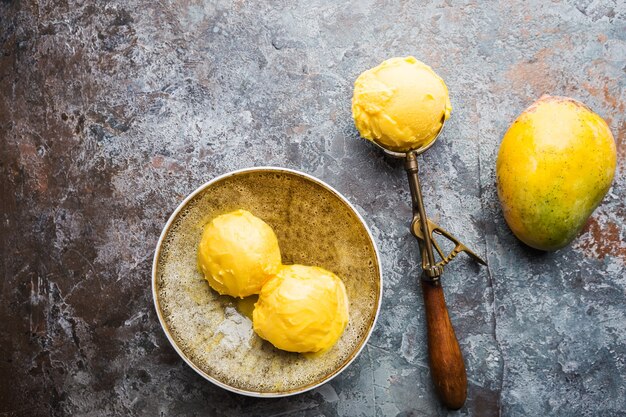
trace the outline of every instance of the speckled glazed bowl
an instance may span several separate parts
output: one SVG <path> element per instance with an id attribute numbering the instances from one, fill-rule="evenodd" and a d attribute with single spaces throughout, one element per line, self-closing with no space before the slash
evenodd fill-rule
<path id="1" fill-rule="evenodd" d="M 156 310 L 165 334 L 180 356 L 200 375 L 219 386 L 240 394 L 262 397 L 276 397 L 292 395 L 312 389 L 332 379 L 350 364 L 364 347 L 373 329 L 381 303 L 382 279 L 379 257 L 375 243 L 364 221 L 353 206 L 333 188 L 321 181 L 301 172 L 282 168 L 262 167 L 241 170 L 223 175 L 201 186 L 182 202 L 165 225 L 157 246 L 153 263 L 152 288 Z M 211 289 L 197 268 L 197 249 L 204 225 L 216 216 L 239 208 L 248 210 L 272 226 L 278 237 L 284 263 L 321 266 L 335 273 L 343 279 L 350 302 L 350 320 L 344 334 L 331 350 L 323 354 L 297 354 L 279 350 L 257 336 L 246 313 L 246 303 L 227 296 L 221 296 Z"/>

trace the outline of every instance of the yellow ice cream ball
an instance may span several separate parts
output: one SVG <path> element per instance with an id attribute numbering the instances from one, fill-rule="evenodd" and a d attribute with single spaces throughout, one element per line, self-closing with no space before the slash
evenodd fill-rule
<path id="1" fill-rule="evenodd" d="M 377 66 L 362 73 L 355 82 L 352 103 L 352 112 L 355 124 L 362 137 L 375 142 L 387 149 L 398 152 L 404 152 L 425 147 L 433 141 L 442 127 L 444 120 L 448 118 L 452 109 L 447 88 L 443 80 L 427 65 L 413 57 L 409 56 L 388 59 Z"/>
<path id="2" fill-rule="evenodd" d="M 328 350 L 338 341 L 348 322 L 348 301 L 344 284 L 339 277 L 323 268 L 299 265 L 289 265 L 281 268 L 277 275 L 273 277 L 263 286 L 253 313 L 253 330 L 261 337 L 280 349 L 292 352 L 319 352 Z"/>
<path id="3" fill-rule="evenodd" d="M 199 268 L 212 288 L 222 295 L 228 295 L 242 298 L 250 295 L 259 293 L 263 284 L 278 271 L 281 265 L 281 256 L 276 235 L 269 225 L 246 210 L 238 210 L 217 217 L 205 226 L 198 251 L 198 262 Z"/>

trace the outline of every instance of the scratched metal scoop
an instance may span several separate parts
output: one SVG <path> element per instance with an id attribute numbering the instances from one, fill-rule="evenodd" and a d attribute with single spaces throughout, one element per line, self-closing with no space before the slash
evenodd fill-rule
<path id="1" fill-rule="evenodd" d="M 432 378 L 437 392 L 444 405 L 450 409 L 460 409 L 465 402 L 467 389 L 467 379 L 462 355 L 448 313 L 440 280 L 445 265 L 460 253 L 464 252 L 481 264 L 486 265 L 486 262 L 450 233 L 427 218 L 425 211 L 418 173 L 417 156 L 432 147 L 442 130 L 445 123 L 445 116 L 439 131 L 433 140 L 425 146 L 403 152 L 391 151 L 375 141 L 373 142 L 389 155 L 398 158 L 404 158 L 412 198 L 413 216 L 410 228 L 411 232 L 418 240 L 421 253 L 423 274 L 421 281 L 426 313 L 429 353 Z M 454 248 L 447 256 L 433 235 L 450 240 L 454 244 Z M 440 257 L 439 262 L 435 258 L 435 253 Z"/>

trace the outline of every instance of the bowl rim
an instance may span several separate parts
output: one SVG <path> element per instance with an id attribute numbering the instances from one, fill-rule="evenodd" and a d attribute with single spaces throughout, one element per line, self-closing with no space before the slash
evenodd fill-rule
<path id="1" fill-rule="evenodd" d="M 159 237 L 153 258 L 151 280 L 153 303 L 162 329 L 171 345 L 184 362 L 206 380 L 228 391 L 242 395 L 260 398 L 275 398 L 292 396 L 312 390 L 330 381 L 346 369 L 358 357 L 369 341 L 377 322 L 381 308 L 384 282 L 380 254 L 375 240 L 370 229 L 364 219 L 355 207 L 337 190 L 322 180 L 304 172 L 293 169 L 275 166 L 261 166 L 238 169 L 219 175 L 199 186 L 180 203 L 169 217 Z M 284 172 L 305 178 L 325 188 L 346 204 L 365 229 L 372 244 L 378 266 L 379 287 L 378 298 L 375 314 L 366 336 L 361 344 L 342 365 L 330 373 L 317 383 L 300 388 L 282 392 L 261 392 L 246 390 L 231 386 L 209 375 L 195 364 L 180 348 L 170 333 L 166 322 L 159 305 L 159 299 L 157 289 L 157 278 L 158 262 L 165 237 L 169 231 L 171 226 L 178 215 L 191 200 L 211 185 L 226 178 L 255 171 L 277 172 Z"/>

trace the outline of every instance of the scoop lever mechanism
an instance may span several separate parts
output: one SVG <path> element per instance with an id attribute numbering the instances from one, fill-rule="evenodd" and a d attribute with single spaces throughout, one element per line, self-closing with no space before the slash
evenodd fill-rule
<path id="1" fill-rule="evenodd" d="M 450 233 L 426 217 L 418 174 L 417 152 L 407 152 L 405 162 L 405 168 L 407 172 L 411 192 L 413 207 L 413 218 L 410 229 L 412 234 L 418 239 L 422 258 L 422 267 L 424 271 L 424 275 L 423 279 L 433 282 L 438 282 L 443 272 L 443 267 L 453 259 L 461 252 L 465 252 L 477 262 L 483 265 L 488 265 L 485 261 Z M 435 239 L 433 233 L 443 237 L 455 244 L 454 248 L 447 256 L 443 251 Z M 441 260 L 435 263 L 435 250 Z"/>
<path id="2" fill-rule="evenodd" d="M 441 266 L 445 266 L 461 252 L 466 252 L 472 259 L 481 264 L 486 266 L 488 264 L 483 259 L 471 250 L 450 233 L 429 219 L 427 219 L 427 226 L 429 230 L 430 240 L 433 247 L 434 247 L 441 259 L 436 265 Z M 454 243 L 455 245 L 454 249 L 446 256 L 432 234 L 434 233 L 444 237 Z M 411 225 L 411 233 L 420 240 L 420 246 L 423 246 L 424 239 L 419 216 L 415 216 Z M 426 258 L 425 248 L 422 247 L 422 259 Z"/>

